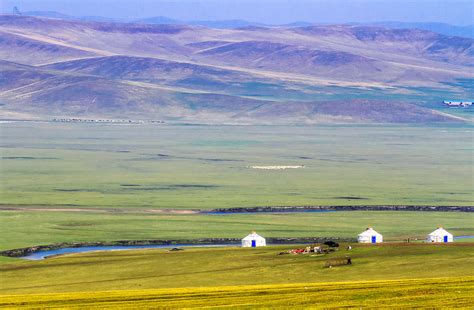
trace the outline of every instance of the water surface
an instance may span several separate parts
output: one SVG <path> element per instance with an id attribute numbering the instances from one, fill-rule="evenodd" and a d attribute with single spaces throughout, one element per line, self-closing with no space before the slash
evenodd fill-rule
<path id="1" fill-rule="evenodd" d="M 216 247 L 233 246 L 237 246 L 237 244 L 200 244 L 196 245 L 190 244 L 174 244 L 172 245 L 145 245 L 123 246 L 95 246 L 75 247 L 65 248 L 50 250 L 41 251 L 37 252 L 21 257 L 22 258 L 28 260 L 41 260 L 53 256 L 68 254 L 81 253 L 99 251 L 126 250 L 142 249 L 165 248 L 171 248 L 194 247 Z"/>

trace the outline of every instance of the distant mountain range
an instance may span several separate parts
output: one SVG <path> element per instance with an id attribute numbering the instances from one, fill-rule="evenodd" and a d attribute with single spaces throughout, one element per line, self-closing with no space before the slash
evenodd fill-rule
<path id="1" fill-rule="evenodd" d="M 172 122 L 259 124 L 429 122 L 460 121 L 460 118 L 430 108 L 433 101 L 442 98 L 465 97 L 472 93 L 471 82 L 474 77 L 474 39 L 450 36 L 417 29 L 394 29 L 378 26 L 352 25 L 324 25 L 267 27 L 260 25 L 248 25 L 230 29 L 196 25 L 133 23 L 81 20 L 60 17 L 50 13 L 49 18 L 11 15 L 0 15 L 0 117 L 25 119 L 71 117 L 145 119 L 156 119 Z"/>
<path id="2" fill-rule="evenodd" d="M 213 28 L 230 29 L 245 27 L 263 26 L 268 27 L 276 26 L 281 27 L 302 27 L 306 26 L 317 25 L 317 23 L 298 21 L 292 23 L 272 25 L 242 20 L 231 20 L 209 21 L 204 20 L 198 21 L 190 21 L 174 19 L 162 16 L 158 16 L 140 19 L 117 19 L 98 16 L 72 16 L 52 11 L 29 11 L 23 13 L 23 15 L 40 17 L 55 18 L 66 20 L 88 21 L 109 22 L 123 22 L 136 23 L 159 24 L 193 25 Z M 366 23 L 352 23 L 352 25 L 368 25 L 379 26 L 394 29 L 418 29 L 430 31 L 450 36 L 459 36 L 463 37 L 474 38 L 474 25 L 458 26 L 442 23 L 403 22 L 389 21 L 385 22 Z"/>

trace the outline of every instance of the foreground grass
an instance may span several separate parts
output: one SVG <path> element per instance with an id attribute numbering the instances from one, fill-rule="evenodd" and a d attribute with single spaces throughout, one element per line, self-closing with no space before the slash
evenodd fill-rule
<path id="1" fill-rule="evenodd" d="M 19 211 L 0 211 L 0 250 L 64 242 L 103 241 L 149 239 L 187 239 L 227 237 L 232 238 L 241 238 L 254 229 L 266 237 L 333 237 L 354 238 L 369 225 L 384 235 L 384 240 L 391 241 L 426 239 L 426 235 L 438 226 L 442 226 L 455 235 L 474 235 L 474 213 L 444 212 L 361 211 L 313 213 L 208 215 L 170 215 L 139 212 L 126 212 L 104 213 L 82 212 Z M 474 239 L 466 239 L 463 241 L 474 241 Z"/>
<path id="2" fill-rule="evenodd" d="M 472 205 L 474 200 L 472 141 L 472 125 L 458 126 L 387 126 L 348 125 L 291 127 L 265 126 L 195 126 L 147 125 L 125 126 L 78 124 L 11 123 L 0 125 L 2 137 L 0 170 L 5 182 L 1 185 L 0 200 L 1 204 L 37 205 L 68 207 L 140 208 L 145 207 L 178 209 L 294 205 L 382 205 L 386 204 L 405 205 Z M 305 165 L 304 169 L 274 171 L 249 169 L 253 165 Z"/>
<path id="3" fill-rule="evenodd" d="M 353 251 L 346 251 L 344 243 L 340 251 L 324 256 L 298 255 L 277 255 L 292 246 L 275 246 L 253 249 L 231 248 L 187 248 L 183 251 L 171 252 L 164 249 L 96 252 L 62 256 L 41 261 L 24 261 L 19 259 L 14 263 L 7 263 L 0 266 L 0 294 L 21 294 L 119 290 L 153 289 L 164 288 L 233 286 L 238 285 L 255 285 L 382 280 L 398 280 L 402 279 L 474 276 L 474 246 L 470 243 L 445 245 L 417 244 L 389 244 L 378 246 L 365 246 L 355 244 Z M 346 256 L 351 255 L 354 265 L 329 268 L 323 268 L 327 259 Z"/>
<path id="4" fill-rule="evenodd" d="M 316 284 L 312 283 L 285 285 L 247 286 L 178 289 L 111 291 L 102 292 L 32 295 L 12 295 L 0 296 L 0 305 L 3 309 L 16 308 L 33 308 L 62 307 L 83 309 L 88 308 L 155 308 L 159 307 L 170 308 L 207 308 L 220 307 L 245 309 L 266 308 L 310 307 L 315 308 L 385 308 L 389 307 L 404 308 L 471 308 L 474 303 L 474 277 L 427 279 L 386 281 L 329 283 Z"/>

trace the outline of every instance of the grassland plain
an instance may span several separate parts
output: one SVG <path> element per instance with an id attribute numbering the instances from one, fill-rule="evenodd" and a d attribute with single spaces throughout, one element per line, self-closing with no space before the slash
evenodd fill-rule
<path id="1" fill-rule="evenodd" d="M 253 229 L 267 237 L 354 237 L 367 226 L 374 226 L 389 241 L 423 237 L 440 224 L 456 235 L 473 235 L 473 213 L 364 211 L 290 214 L 244 214 L 214 215 L 157 213 L 164 209 L 209 209 L 227 207 L 298 205 L 472 205 L 474 198 L 472 126 L 385 126 L 379 125 L 292 127 L 262 126 L 202 126 L 72 124 L 71 123 L 1 123 L 1 183 L 0 250 L 60 242 L 103 241 L 130 239 L 180 239 L 222 237 L 241 237 Z M 289 246 L 279 246 L 253 250 L 234 248 L 192 249 L 176 252 L 157 250 L 85 253 L 32 262 L 0 257 L 0 304 L 13 307 L 21 305 L 84 307 L 101 300 L 104 306 L 150 305 L 154 306 L 225 305 L 254 308 L 257 301 L 269 307 L 323 304 L 328 307 L 353 306 L 439 306 L 467 307 L 472 298 L 474 250 L 471 242 L 456 242 L 450 246 L 417 245 L 358 246 L 350 253 L 355 265 L 328 269 L 323 267 L 325 259 L 347 254 L 343 250 L 325 257 L 276 255 Z M 251 165 L 305 165 L 304 169 L 277 171 L 250 170 Z M 67 295 L 33 295 L 13 296 L 9 294 L 57 293 L 68 291 Z M 383 281 L 379 282 L 330 284 L 341 281 Z M 110 290 L 124 290 L 120 292 L 91 293 Z M 239 287 L 251 284 L 259 287 Z M 25 209 L 5 210 L 12 207 Z"/>
<path id="2" fill-rule="evenodd" d="M 215 308 L 219 307 L 245 309 L 266 308 L 331 308 L 408 308 L 446 308 L 469 309 L 474 302 L 474 277 L 458 277 L 452 278 L 385 281 L 333 283 L 316 284 L 312 283 L 285 285 L 269 285 L 199 288 L 166 289 L 154 290 L 135 290 L 76 293 L 20 295 L 12 295 L 0 296 L 0 305 L 3 309 L 32 308 L 48 308 L 63 307 L 80 309 L 89 308 L 178 308 Z"/>
<path id="3" fill-rule="evenodd" d="M 85 242 L 127 240 L 160 239 L 236 238 L 241 238 L 254 229 L 265 237 L 333 237 L 354 238 L 368 226 L 372 226 L 383 234 L 386 241 L 401 241 L 407 238 L 424 240 L 427 234 L 442 225 L 456 236 L 465 235 L 474 235 L 474 213 L 445 212 L 379 211 L 349 211 L 271 214 L 179 215 L 131 212 L 99 213 L 94 212 L 0 211 L 0 250 L 64 242 Z M 474 241 L 474 239 L 465 239 L 462 241 Z"/>
<path id="4" fill-rule="evenodd" d="M 221 126 L 121 125 L 18 122 L 1 124 L 1 167 L 2 175 L 1 202 L 4 206 L 17 205 L 56 207 L 171 208 L 175 209 L 296 205 L 398 205 L 472 205 L 474 198 L 472 125 L 416 126 L 352 125 L 311 126 Z M 251 169 L 251 165 L 305 165 L 304 169 L 277 171 L 266 171 Z"/>
<path id="5" fill-rule="evenodd" d="M 342 282 L 355 281 L 392 280 L 474 276 L 474 271 L 471 267 L 474 260 L 473 243 L 455 243 L 448 245 L 414 244 L 388 244 L 376 246 L 365 246 L 353 244 L 353 250 L 345 251 L 346 244 L 342 244 L 339 251 L 323 256 L 299 255 L 277 255 L 282 251 L 292 248 L 292 246 L 270 246 L 265 248 L 245 249 L 236 247 L 216 248 L 187 248 L 182 251 L 168 251 L 164 249 L 94 252 L 61 256 L 39 261 L 28 261 L 20 260 L 14 263 L 0 265 L 0 294 L 27 294 L 116 290 L 124 290 L 193 287 L 213 287 L 220 286 Z M 329 258 L 343 257 L 350 254 L 353 265 L 330 268 L 324 268 L 325 263 Z"/>

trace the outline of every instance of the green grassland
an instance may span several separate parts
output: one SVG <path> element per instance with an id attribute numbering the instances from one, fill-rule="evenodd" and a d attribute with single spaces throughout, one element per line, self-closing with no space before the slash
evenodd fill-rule
<path id="1" fill-rule="evenodd" d="M 3 205 L 132 208 L 171 208 L 175 209 L 296 205 L 377 205 L 381 204 L 472 205 L 474 198 L 472 125 L 423 126 L 341 125 L 304 127 L 246 126 L 105 125 L 101 124 L 32 123 L 1 123 L 1 168 L 2 176 L 0 200 Z M 274 171 L 249 169 L 253 165 L 305 165 L 304 169 Z"/>
<path id="2" fill-rule="evenodd" d="M 0 291 L 1 295 L 12 294 L 53 293 L 66 292 L 171 288 L 190 287 L 214 287 L 219 286 L 338 282 L 359 281 L 412 279 L 474 276 L 474 271 L 471 267 L 474 260 L 473 243 L 455 243 L 447 245 L 415 244 L 387 244 L 378 246 L 353 244 L 354 248 L 350 251 L 345 250 L 346 244 L 341 244 L 341 250 L 325 255 L 277 255 L 282 251 L 293 248 L 289 246 L 271 246 L 263 248 L 187 248 L 183 251 L 171 252 L 164 249 L 95 252 L 61 256 L 40 261 L 22 261 L 0 265 Z M 325 263 L 328 259 L 347 256 L 351 255 L 353 265 L 324 268 Z"/>
<path id="3" fill-rule="evenodd" d="M 164 209 L 180 210 L 263 206 L 334 205 L 445 205 L 473 206 L 474 197 L 472 125 L 421 126 L 343 125 L 305 127 L 249 126 L 200 126 L 25 123 L 1 123 L 0 250 L 54 243 L 150 239 L 240 238 L 253 229 L 266 237 L 330 237 L 355 238 L 366 226 L 372 226 L 384 235 L 386 241 L 423 238 L 438 226 L 443 226 L 456 235 L 474 235 L 474 214 L 457 212 L 346 211 L 312 213 L 238 214 L 216 215 L 160 213 Z M 233 306 L 238 308 L 307 306 L 320 307 L 470 307 L 473 302 L 473 242 L 457 242 L 449 245 L 435 245 L 418 242 L 372 246 L 355 245 L 352 251 L 341 250 L 326 256 L 296 255 L 277 255 L 291 246 L 273 246 L 255 249 L 227 248 L 187 248 L 183 251 L 169 252 L 164 249 L 100 252 L 63 256 L 37 261 L 0 257 L 0 307 L 131 307 Z M 353 266 L 324 268 L 325 260 L 351 254 Z M 253 165 L 304 165 L 305 169 L 270 171 L 249 169 Z"/>
<path id="4" fill-rule="evenodd" d="M 284 308 L 300 308 L 305 307 L 326 309 L 355 308 L 387 308 L 391 307 L 402 308 L 446 308 L 469 309 L 474 302 L 474 281 L 472 277 L 412 280 L 359 282 L 324 284 L 308 284 L 249 286 L 173 289 L 113 291 L 86 293 L 76 293 L 21 295 L 0 296 L 0 305 L 3 309 L 64 307 L 77 309 L 92 308 L 115 308 L 119 309 L 130 308 L 213 308 L 219 307 L 244 309 L 269 308 L 275 309 Z"/>
<path id="5" fill-rule="evenodd" d="M 413 241 L 417 239 L 426 240 L 426 235 L 439 226 L 443 226 L 456 236 L 467 235 L 474 235 L 474 213 L 446 212 L 359 211 L 349 211 L 273 214 L 183 215 L 130 212 L 51 212 L 27 211 L 0 211 L 0 250 L 65 242 L 85 242 L 127 240 L 161 239 L 184 240 L 203 238 L 241 238 L 254 229 L 265 237 L 330 237 L 354 238 L 369 225 L 384 235 L 385 241 L 401 241 L 409 238 Z M 474 239 L 459 239 L 465 242 L 474 241 Z"/>

